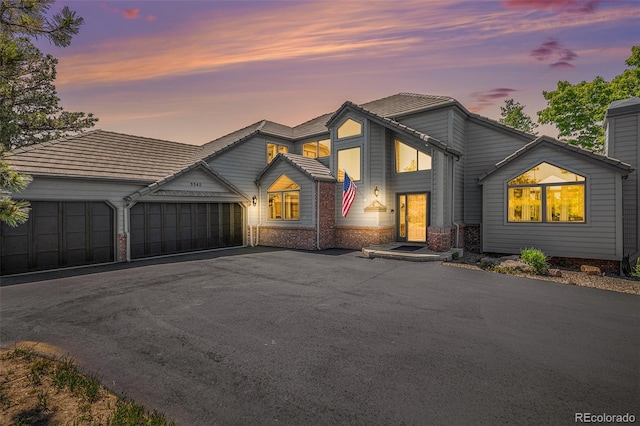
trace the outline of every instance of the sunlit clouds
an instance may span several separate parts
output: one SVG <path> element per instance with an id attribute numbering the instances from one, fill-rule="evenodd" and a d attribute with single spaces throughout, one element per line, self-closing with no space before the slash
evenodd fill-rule
<path id="1" fill-rule="evenodd" d="M 82 4 L 81 14 L 88 19 L 71 47 L 54 52 L 59 61 L 56 84 L 66 108 L 96 113 L 99 128 L 199 144 L 265 118 L 292 126 L 336 109 L 346 100 L 362 103 L 399 92 L 414 92 L 455 97 L 470 110 L 496 119 L 504 100 L 512 97 L 534 111 L 544 107 L 543 90 L 553 90 L 558 80 L 580 80 L 620 73 L 632 45 L 640 42 L 640 2 L 577 0 L 425 1 L 421 0 L 385 1 L 204 1 L 194 2 L 126 1 L 99 2 L 58 0 L 73 8 Z"/>
<path id="2" fill-rule="evenodd" d="M 548 65 L 552 68 L 573 68 L 576 66 L 571 62 L 579 56 L 573 51 L 564 47 L 556 38 L 549 38 L 539 46 L 531 51 L 530 55 L 539 61 L 547 61 L 551 60 L 552 64 Z"/>
<path id="3" fill-rule="evenodd" d="M 156 16 L 149 14 L 143 17 L 140 13 L 140 8 L 133 8 L 127 9 L 112 7 L 105 3 L 101 3 L 100 6 L 102 9 L 110 12 L 120 14 L 124 19 L 129 20 L 135 20 L 143 18 L 147 21 L 152 21 L 156 20 Z"/>
<path id="4" fill-rule="evenodd" d="M 176 29 L 174 33 L 107 42 L 89 51 L 61 58 L 58 84 L 90 85 L 128 82 L 210 72 L 226 67 L 251 64 L 256 62 L 294 60 L 392 58 L 419 51 L 425 62 L 430 63 L 428 55 L 438 56 L 446 48 L 449 65 L 454 65 L 455 58 L 450 51 L 481 42 L 524 32 L 535 33 L 547 28 L 557 18 L 551 17 L 543 23 L 529 22 L 525 26 L 518 23 L 521 13 L 508 10 L 500 10 L 478 16 L 478 11 L 470 10 L 468 15 L 462 17 L 459 11 L 439 2 L 428 8 L 423 7 L 424 2 L 402 2 L 402 9 L 391 2 L 344 2 L 337 11 L 335 2 L 307 3 L 288 3 L 270 15 L 249 12 L 245 15 L 226 16 L 215 12 L 195 23 L 189 28 Z M 615 12 L 589 19 L 615 19 Z M 124 16 L 138 16 L 137 9 L 130 9 Z M 465 60 L 483 60 L 479 56 Z"/>

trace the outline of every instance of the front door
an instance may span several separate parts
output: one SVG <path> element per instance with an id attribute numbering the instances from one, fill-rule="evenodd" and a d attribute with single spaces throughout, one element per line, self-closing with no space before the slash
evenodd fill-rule
<path id="1" fill-rule="evenodd" d="M 428 193 L 407 193 L 405 194 L 398 194 L 397 207 L 397 237 L 398 241 L 411 242 L 418 242 L 427 243 L 428 211 Z"/>

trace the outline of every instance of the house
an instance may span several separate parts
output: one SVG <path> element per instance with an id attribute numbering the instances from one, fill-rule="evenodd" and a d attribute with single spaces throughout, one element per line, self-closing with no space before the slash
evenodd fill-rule
<path id="1" fill-rule="evenodd" d="M 614 102 L 607 113 L 607 150 L 604 156 L 544 136 L 539 138 L 469 111 L 452 97 L 402 93 L 359 105 L 348 101 L 334 111 L 293 127 L 263 120 L 201 146 L 190 145 L 98 130 L 13 151 L 7 160 L 15 169 L 33 176 L 34 182 L 19 196 L 32 202 L 31 220 L 15 229 L 2 225 L 1 272 L 5 274 L 107 262 L 121 262 L 152 256 L 243 245 L 263 245 L 312 250 L 362 247 L 391 242 L 421 243 L 438 252 L 457 247 L 495 253 L 518 253 L 521 247 L 533 246 L 552 256 L 595 260 L 619 268 L 622 259 L 638 257 L 638 218 L 639 183 L 635 169 L 640 161 L 640 98 Z M 345 172 L 358 188 L 348 216 L 342 216 L 342 191 Z"/>

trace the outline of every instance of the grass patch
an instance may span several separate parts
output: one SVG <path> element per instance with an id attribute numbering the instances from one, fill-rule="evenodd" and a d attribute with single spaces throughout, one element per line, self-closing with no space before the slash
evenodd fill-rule
<path id="1" fill-rule="evenodd" d="M 147 411 L 143 405 L 112 394 L 103 387 L 96 376 L 84 374 L 78 367 L 73 358 L 66 356 L 51 358 L 40 355 L 29 349 L 18 346 L 13 349 L 0 352 L 0 424 L 23 425 L 58 424 L 67 425 L 120 426 L 156 426 L 175 425 L 162 414 L 156 411 Z"/>

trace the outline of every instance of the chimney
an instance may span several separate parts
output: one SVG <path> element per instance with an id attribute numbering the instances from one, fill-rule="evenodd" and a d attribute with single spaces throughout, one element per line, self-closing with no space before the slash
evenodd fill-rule
<path id="1" fill-rule="evenodd" d="M 605 115 L 605 155 L 631 165 L 634 170 L 622 183 L 623 212 L 623 254 L 633 262 L 632 267 L 640 254 L 640 182 L 638 169 L 640 165 L 640 97 L 634 97 L 612 102 Z"/>

